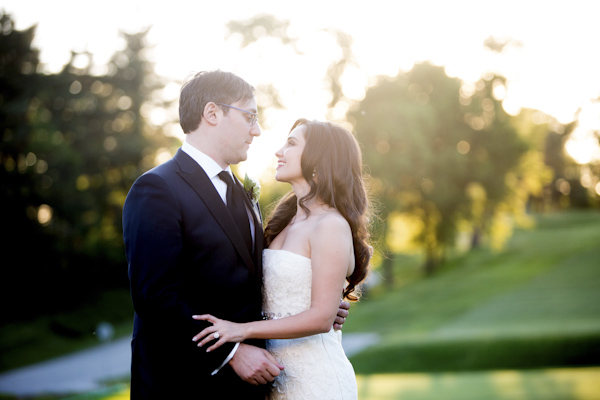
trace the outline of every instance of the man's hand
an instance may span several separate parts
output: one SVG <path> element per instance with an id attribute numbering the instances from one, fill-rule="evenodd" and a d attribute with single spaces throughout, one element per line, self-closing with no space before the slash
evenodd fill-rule
<path id="1" fill-rule="evenodd" d="M 349 314 L 350 303 L 342 300 L 339 307 L 336 319 L 335 318 L 334 324 L 333 326 L 335 330 L 341 330 L 342 326 L 345 322 Z"/>
<path id="2" fill-rule="evenodd" d="M 243 380 L 254 385 L 265 384 L 274 380 L 285 367 L 280 365 L 274 357 L 267 351 L 258 347 L 241 343 L 238 348 L 233 357 L 229 362 L 235 373 Z"/>

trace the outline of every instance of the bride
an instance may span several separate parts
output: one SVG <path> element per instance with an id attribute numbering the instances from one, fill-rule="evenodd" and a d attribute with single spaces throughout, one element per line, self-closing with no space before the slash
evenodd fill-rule
<path id="1" fill-rule="evenodd" d="M 285 144 L 276 154 L 278 163 L 275 180 L 291 184 L 293 190 L 278 203 L 265 229 L 266 248 L 263 253 L 263 321 L 244 323 L 234 323 L 208 315 L 193 316 L 197 320 L 207 320 L 213 324 L 194 337 L 200 347 L 216 340 L 206 351 L 211 351 L 227 342 L 241 342 L 248 339 L 268 339 L 267 348 L 285 368 L 273 384 L 268 399 L 357 399 L 357 389 L 354 371 L 341 346 L 341 332 L 331 328 L 338 310 L 340 295 L 351 301 L 357 301 L 356 287 L 367 275 L 371 253 L 368 243 L 368 201 L 362 175 L 361 153 L 357 142 L 350 132 L 340 126 L 331 123 L 300 119 L 294 124 Z"/>

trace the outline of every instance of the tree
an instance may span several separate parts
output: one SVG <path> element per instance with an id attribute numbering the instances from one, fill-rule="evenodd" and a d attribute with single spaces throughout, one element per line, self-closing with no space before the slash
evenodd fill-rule
<path id="1" fill-rule="evenodd" d="M 526 203 L 530 194 L 539 191 L 541 184 L 534 185 L 548 178 L 550 173 L 544 165 L 540 155 L 516 128 L 513 117 L 504 112 L 501 101 L 494 94 L 495 89 L 506 86 L 506 78 L 493 74 L 488 74 L 468 89 L 461 87 L 459 100 L 462 104 L 465 121 L 473 128 L 469 137 L 457 144 L 457 150 L 466 156 L 468 164 L 467 169 L 469 182 L 466 189 L 469 201 L 465 205 L 463 212 L 464 221 L 472 231 L 472 247 L 478 247 L 484 234 L 489 238 L 493 247 L 500 248 L 512 232 L 513 220 L 525 224 Z"/>
<path id="2" fill-rule="evenodd" d="M 40 254 L 48 254 L 51 244 L 43 228 L 38 222 L 38 212 L 42 199 L 35 189 L 39 174 L 36 165 L 36 155 L 29 150 L 31 131 L 28 121 L 30 102 L 43 80 L 36 72 L 39 64 L 38 51 L 30 48 L 35 32 L 35 26 L 23 31 L 15 31 L 13 21 L 9 15 L 3 13 L 0 19 L 0 119 L 0 132 L 2 139 L 0 146 L 0 197 L 1 201 L 0 214 L 2 225 L 0 240 L 5 268 L 5 275 L 0 288 L 0 300 L 4 304 L 20 303 L 20 296 L 27 295 L 29 291 L 37 291 L 41 286 L 34 281 L 25 283 L 32 271 L 44 278 L 44 261 Z M 3 315 L 10 317 L 13 309 L 9 307 Z"/>
<path id="3" fill-rule="evenodd" d="M 518 129 L 531 144 L 532 149 L 539 155 L 543 163 L 544 179 L 540 180 L 541 188 L 531 191 L 529 201 L 531 210 L 541 212 L 570 207 L 586 207 L 590 205 L 590 193 L 582 184 L 581 174 L 587 167 L 578 165 L 566 154 L 565 145 L 579 124 L 577 120 L 567 124 L 562 124 L 552 117 L 540 111 L 531 109 L 523 109 L 513 120 Z"/>
<path id="4" fill-rule="evenodd" d="M 168 147 L 171 140 L 162 135 L 159 127 L 153 127 L 145 120 L 142 110 L 154 97 L 152 93 L 162 87 L 162 82 L 154 75 L 152 66 L 144 57 L 146 32 L 123 35 L 127 45 L 124 50 L 116 53 L 102 75 L 94 73 L 92 55 L 73 53 L 70 61 L 58 75 L 37 74 L 37 56 L 31 45 L 34 29 L 21 32 L 3 28 L 8 48 L 0 48 L 0 57 L 5 61 L 0 83 L 4 89 L 1 107 L 3 140 L 1 151 L 2 167 L 0 171 L 8 184 L 3 186 L 2 199 L 11 205 L 2 211 L 11 228 L 2 230 L 2 242 L 6 249 L 6 260 L 9 265 L 28 265 L 27 269 L 12 268 L 2 295 L 8 298 L 25 293 L 40 305 L 35 311 L 40 313 L 76 304 L 71 300 L 95 294 L 95 290 L 113 286 L 127 288 L 126 263 L 122 241 L 121 210 L 127 191 L 135 178 L 154 165 L 155 151 L 162 146 Z M 13 282 L 26 282 L 31 290 L 25 291 Z M 36 251 L 19 251 L 23 244 Z"/>
<path id="5" fill-rule="evenodd" d="M 375 196 L 381 198 L 386 208 L 391 212 L 389 222 L 384 230 L 386 253 L 391 254 L 396 245 L 389 235 L 395 221 L 405 221 L 404 228 L 411 226 L 414 232 L 404 232 L 405 241 L 420 246 L 425 254 L 425 273 L 431 274 L 444 259 L 446 250 L 454 245 L 459 224 L 466 219 L 477 226 L 473 192 L 483 193 L 483 212 L 479 213 L 480 223 L 486 220 L 485 215 L 492 213 L 499 201 L 508 195 L 506 175 L 515 168 L 526 149 L 526 145 L 511 125 L 509 116 L 504 113 L 496 100 L 491 97 L 492 82 L 499 77 L 478 82 L 479 90 L 460 99 L 462 83 L 446 75 L 443 68 L 426 63 L 414 65 L 412 70 L 391 79 L 381 77 L 376 85 L 368 89 L 365 99 L 353 107 L 347 117 L 355 127 L 357 137 L 364 147 L 364 157 L 374 179 Z"/>

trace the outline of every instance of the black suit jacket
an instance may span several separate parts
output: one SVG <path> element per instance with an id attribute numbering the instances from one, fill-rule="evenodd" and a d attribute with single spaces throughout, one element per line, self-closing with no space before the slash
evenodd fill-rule
<path id="1" fill-rule="evenodd" d="M 238 322 L 260 320 L 263 234 L 259 211 L 253 215 L 255 228 L 255 246 L 253 254 L 248 253 L 241 235 L 221 198 L 203 169 L 188 155 L 180 149 L 173 159 L 149 171 L 137 179 L 128 194 L 123 211 L 124 239 L 128 261 L 131 292 L 135 312 L 132 344 L 131 399 L 264 398 L 264 389 L 243 382 L 227 364 L 218 374 L 211 376 L 211 372 L 222 363 L 235 345 L 229 342 L 210 354 L 195 345 L 191 338 L 210 324 L 192 319 L 194 314 L 212 314 L 220 318 Z M 252 343 L 264 347 L 264 341 Z M 248 200 L 247 207 L 256 210 Z"/>

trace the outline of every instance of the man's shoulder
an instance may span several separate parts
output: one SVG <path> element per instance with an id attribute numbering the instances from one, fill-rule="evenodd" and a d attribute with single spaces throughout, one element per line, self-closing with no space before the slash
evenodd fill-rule
<path id="1" fill-rule="evenodd" d="M 143 194 L 153 190 L 164 190 L 171 186 L 171 183 L 174 182 L 177 168 L 172 165 L 174 162 L 172 159 L 145 172 L 135 180 L 130 189 L 128 195 L 129 198 L 134 193 Z"/>
<path id="2" fill-rule="evenodd" d="M 136 179 L 139 180 L 155 179 L 158 177 L 162 178 L 166 178 L 175 173 L 180 169 L 177 162 L 173 158 L 169 160 L 148 170 Z"/>

